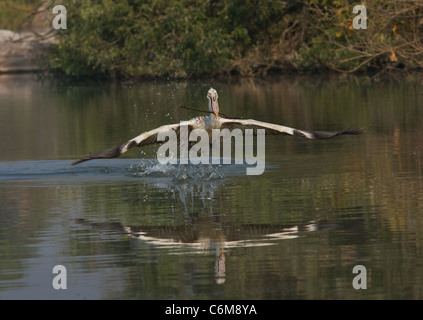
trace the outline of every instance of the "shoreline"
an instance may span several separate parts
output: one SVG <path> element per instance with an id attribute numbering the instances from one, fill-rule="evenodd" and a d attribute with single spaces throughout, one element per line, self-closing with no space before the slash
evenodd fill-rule
<path id="1" fill-rule="evenodd" d="M 220 74 L 210 77 L 199 75 L 187 78 L 176 78 L 168 76 L 114 76 L 106 77 L 102 76 L 94 77 L 74 77 L 52 73 L 48 66 L 49 49 L 58 42 L 52 30 L 44 28 L 36 32 L 24 31 L 26 32 L 16 32 L 9 30 L 0 30 L 0 76 L 3 75 L 47 73 L 57 79 L 76 81 L 97 81 L 130 83 L 156 81 L 186 81 L 219 80 L 250 79 L 267 79 L 282 76 L 314 76 L 318 75 L 327 78 L 345 78 L 351 76 L 367 76 L 372 78 L 379 76 L 383 77 L 395 75 L 423 74 L 422 69 L 404 69 L 376 70 L 372 72 L 336 72 L 332 70 L 328 70 L 316 72 L 300 70 L 280 70 L 264 75 L 253 75 L 247 76 L 228 74 Z"/>

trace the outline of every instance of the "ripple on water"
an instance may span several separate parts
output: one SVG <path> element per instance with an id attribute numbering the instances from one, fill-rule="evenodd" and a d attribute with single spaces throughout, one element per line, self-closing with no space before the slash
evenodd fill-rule
<path id="1" fill-rule="evenodd" d="M 206 181 L 221 180 L 229 177 L 246 175 L 247 164 L 199 164 L 195 165 L 190 163 L 186 164 L 161 164 L 155 159 L 113 159 L 109 160 L 98 160 L 77 166 L 71 166 L 70 161 L 64 160 L 40 161 L 30 161 L 0 162 L 0 182 L 23 181 L 37 181 L 42 184 L 47 182 L 56 181 L 63 183 L 83 183 L 110 180 L 128 180 L 132 178 L 168 178 L 175 182 L 200 179 Z"/>

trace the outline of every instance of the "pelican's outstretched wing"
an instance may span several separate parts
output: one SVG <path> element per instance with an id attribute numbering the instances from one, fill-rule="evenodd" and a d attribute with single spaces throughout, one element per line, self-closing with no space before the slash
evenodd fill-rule
<path id="1" fill-rule="evenodd" d="M 251 119 L 246 120 L 242 119 L 232 119 L 220 118 L 221 129 L 227 128 L 230 130 L 237 128 L 241 129 L 244 132 L 245 129 L 254 129 L 254 135 L 257 129 L 265 129 L 265 133 L 268 135 L 282 135 L 280 134 L 289 135 L 303 137 L 310 139 L 328 139 L 339 135 L 348 134 L 358 134 L 362 133 L 363 129 L 349 129 L 342 131 L 315 131 L 301 130 L 285 126 L 269 123 L 259 121 Z"/>
<path id="2" fill-rule="evenodd" d="M 140 147 L 154 144 L 158 143 L 162 143 L 165 141 L 158 141 L 157 137 L 160 132 L 164 134 L 169 131 L 176 131 L 179 140 L 179 130 L 181 125 L 187 125 L 188 129 L 188 132 L 195 128 L 201 127 L 202 122 L 204 126 L 204 117 L 198 117 L 193 119 L 176 124 L 165 125 L 144 133 L 120 145 L 104 150 L 94 153 L 88 155 L 78 160 L 73 161 L 72 164 L 73 166 L 82 162 L 94 159 L 106 159 L 118 157 L 122 154 L 126 152 L 133 147 Z"/>

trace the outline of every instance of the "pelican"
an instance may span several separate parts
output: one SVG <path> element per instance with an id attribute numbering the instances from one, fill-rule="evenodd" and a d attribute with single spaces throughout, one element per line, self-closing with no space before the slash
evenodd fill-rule
<path id="1" fill-rule="evenodd" d="M 166 132 L 173 130 L 178 134 L 181 126 L 186 125 L 189 132 L 195 129 L 205 129 L 211 138 L 211 133 L 213 129 L 227 129 L 232 130 L 238 127 L 243 132 L 247 129 L 264 129 L 266 135 L 288 135 L 301 137 L 309 139 L 328 139 L 336 136 L 348 134 L 353 135 L 362 133 L 362 129 L 350 129 L 342 131 L 315 131 L 301 130 L 281 125 L 263 122 L 252 119 L 244 119 L 224 118 L 219 116 L 218 92 L 211 87 L 207 94 L 209 112 L 210 116 L 200 116 L 187 121 L 183 121 L 176 124 L 164 125 L 150 131 L 145 132 L 130 140 L 124 143 L 114 147 L 94 153 L 88 155 L 78 160 L 73 161 L 72 166 L 89 160 L 98 159 L 106 159 L 118 157 L 133 147 L 140 147 L 165 142 L 163 141 L 158 141 L 157 137 L 160 132 Z"/>

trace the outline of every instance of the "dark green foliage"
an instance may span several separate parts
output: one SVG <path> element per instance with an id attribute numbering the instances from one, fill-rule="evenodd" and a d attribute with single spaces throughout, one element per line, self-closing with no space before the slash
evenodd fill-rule
<path id="1" fill-rule="evenodd" d="M 187 77 L 204 74 L 214 75 L 230 68 L 233 61 L 241 57 L 250 46 L 256 43 L 264 43 L 267 39 L 267 29 L 283 14 L 284 2 L 263 0 L 247 1 L 212 1 L 196 0 L 186 1 L 168 0 L 132 1 L 127 0 L 115 1 L 111 0 L 97 1 L 74 0 L 67 5 L 67 30 L 60 31 L 60 44 L 56 47 L 52 66 L 68 75 L 81 76 L 104 75 L 108 76 L 117 75 Z"/>
<path id="2" fill-rule="evenodd" d="M 58 32 L 60 42 L 54 49 L 51 65 L 53 69 L 71 76 L 142 77 L 156 77 L 185 78 L 204 75 L 231 74 L 251 75 L 286 70 L 316 71 L 324 69 L 347 72 L 391 69 L 400 67 L 421 68 L 423 64 L 423 46 L 420 40 L 423 27 L 423 3 L 419 0 L 398 1 L 392 0 L 376 0 L 366 4 L 368 15 L 368 30 L 355 30 L 352 26 L 352 20 L 356 15 L 352 11 L 356 1 L 338 0 L 331 1 L 303 0 L 274 1 L 262 0 L 121 0 L 73 0 L 66 4 L 68 29 Z"/>

